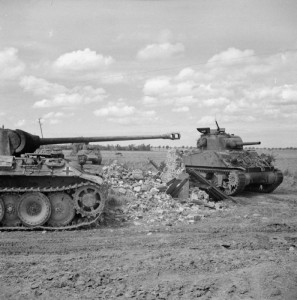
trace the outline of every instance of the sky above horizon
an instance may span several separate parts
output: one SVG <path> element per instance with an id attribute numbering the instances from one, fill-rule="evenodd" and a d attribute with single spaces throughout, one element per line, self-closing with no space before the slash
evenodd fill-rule
<path id="1" fill-rule="evenodd" d="M 153 145 L 195 146 L 198 136 L 197 127 L 215 127 L 215 120 L 230 133 L 238 134 L 246 141 L 262 141 L 262 147 L 297 147 L 297 2 L 292 0 L 264 0 L 260 1 L 226 0 L 83 0 L 36 0 L 10 1 L 0 0 L 0 125 L 13 129 L 18 128 L 40 136 L 38 118 L 42 121 L 44 137 L 159 134 L 174 132 L 181 132 L 181 141 L 145 141 Z"/>

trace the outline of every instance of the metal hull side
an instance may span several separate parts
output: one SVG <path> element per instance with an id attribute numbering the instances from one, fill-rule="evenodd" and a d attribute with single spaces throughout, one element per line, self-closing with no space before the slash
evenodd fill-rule
<path id="1" fill-rule="evenodd" d="M 184 157 L 183 160 L 185 164 L 185 165 L 190 166 L 198 166 L 198 165 L 202 167 L 217 167 L 226 168 L 227 166 L 221 158 L 217 155 L 215 151 L 204 151 L 204 152 L 192 154 Z"/>
<path id="2" fill-rule="evenodd" d="M 52 176 L 14 176 L 0 175 L 0 188 L 3 189 L 7 188 L 9 189 L 13 188 L 18 189 L 32 188 L 34 189 L 55 188 L 60 187 L 60 188 L 76 184 L 83 182 L 87 182 L 87 180 L 77 177 L 63 176 L 65 177 L 59 176 L 60 177 Z"/>

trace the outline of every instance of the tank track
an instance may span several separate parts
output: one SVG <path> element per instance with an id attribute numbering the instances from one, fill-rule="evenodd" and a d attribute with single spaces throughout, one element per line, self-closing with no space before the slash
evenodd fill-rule
<path id="1" fill-rule="evenodd" d="M 199 172 L 204 173 L 218 173 L 227 174 L 233 171 L 243 171 L 243 169 L 241 168 L 214 168 L 200 167 L 190 166 L 186 166 L 186 168 L 191 168 Z"/>
<path id="2" fill-rule="evenodd" d="M 69 230 L 73 230 L 85 227 L 89 227 L 94 224 L 95 224 L 102 214 L 104 209 L 104 204 L 101 209 L 98 213 L 98 215 L 92 218 L 87 218 L 90 220 L 86 221 L 80 222 L 76 224 L 56 227 L 46 226 L 36 226 L 32 227 L 20 226 L 6 226 L 0 227 L 0 231 L 21 231 L 44 230 L 50 231 Z M 53 192 L 64 192 L 72 190 L 75 190 L 80 187 L 90 185 L 99 186 L 95 184 L 90 182 L 81 182 L 83 183 L 78 183 L 71 185 L 60 187 L 56 187 L 34 188 L 30 187 L 24 188 L 0 188 L 0 196 L 2 192 L 3 193 L 17 193 L 38 192 L 44 192 L 48 193 Z M 108 185 L 103 185 L 104 190 L 107 192 Z M 102 201 L 106 202 L 106 196 Z"/>
<path id="3" fill-rule="evenodd" d="M 236 187 L 235 188 L 233 192 L 222 191 L 228 196 L 233 196 L 237 194 L 242 192 L 245 189 L 246 185 L 245 181 L 245 177 L 240 168 L 227 168 L 229 169 L 222 168 L 218 168 L 196 167 L 192 167 L 192 169 L 201 173 L 218 173 L 222 174 L 229 175 L 234 172 L 235 173 L 237 173 L 238 177 L 238 186 Z M 217 186 L 218 190 L 219 189 L 221 188 Z"/>

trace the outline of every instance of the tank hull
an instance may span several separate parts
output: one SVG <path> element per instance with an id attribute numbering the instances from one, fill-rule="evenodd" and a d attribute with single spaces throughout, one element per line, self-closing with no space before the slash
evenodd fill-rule
<path id="1" fill-rule="evenodd" d="M 74 163 L 70 164 L 62 158 L 45 158 L 40 156 L 19 158 L 4 156 L 0 156 L 0 201 L 4 211 L 3 215 L 0 219 L 0 230 L 27 230 L 39 228 L 49 230 L 72 229 L 84 226 L 88 226 L 96 222 L 102 214 L 107 196 L 108 188 L 101 177 L 89 174 L 83 171 L 80 166 Z"/>
<path id="2" fill-rule="evenodd" d="M 283 181 L 283 174 L 264 158 L 260 156 L 254 151 L 248 151 L 244 150 L 238 151 L 225 151 L 221 152 L 208 150 L 188 155 L 183 158 L 186 168 L 190 168 L 194 169 L 200 173 L 212 184 L 218 187 L 228 195 L 236 195 L 246 190 L 257 192 L 269 193 L 276 189 Z"/>

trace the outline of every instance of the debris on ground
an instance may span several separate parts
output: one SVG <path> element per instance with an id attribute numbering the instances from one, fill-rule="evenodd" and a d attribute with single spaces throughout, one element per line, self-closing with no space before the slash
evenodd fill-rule
<path id="1" fill-rule="evenodd" d="M 133 221 L 135 225 L 146 224 L 157 224 L 170 226 L 179 223 L 185 223 L 190 224 L 201 220 L 217 210 L 221 210 L 226 208 L 226 204 L 222 202 L 215 202 L 210 199 L 207 193 L 197 188 L 192 189 L 191 191 L 187 190 L 187 195 L 182 193 L 182 188 L 188 180 L 183 178 L 184 168 L 178 158 L 177 151 L 169 151 L 164 172 L 156 171 L 131 170 L 115 160 L 111 165 L 103 167 L 103 176 L 111 187 L 107 204 L 105 219 L 107 221 L 116 221 L 120 222 Z M 168 193 L 171 186 L 169 181 L 182 183 L 183 185 L 179 191 L 184 197 L 180 197 L 178 194 Z M 177 191 L 175 186 L 174 191 Z"/>

